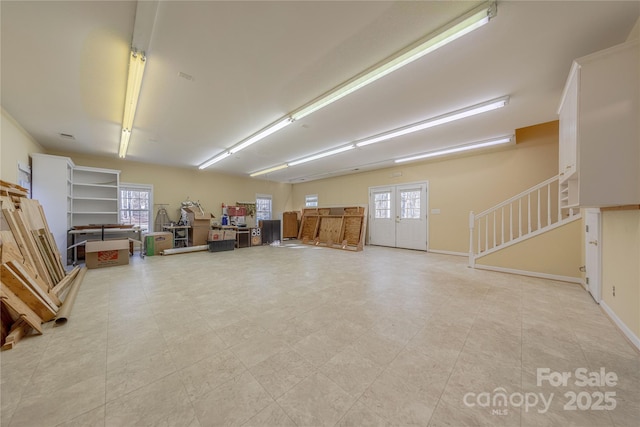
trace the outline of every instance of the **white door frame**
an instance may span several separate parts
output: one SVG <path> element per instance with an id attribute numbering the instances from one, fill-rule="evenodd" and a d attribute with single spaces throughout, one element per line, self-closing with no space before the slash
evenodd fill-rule
<path id="1" fill-rule="evenodd" d="M 415 185 L 424 185 L 426 195 L 424 212 L 420 214 L 424 214 L 426 223 L 425 237 L 426 241 L 426 252 L 428 252 L 430 243 L 429 238 L 429 181 L 415 181 L 413 182 L 401 183 L 368 187 L 369 213 L 369 226 L 367 232 L 367 238 L 368 242 L 371 242 L 371 227 L 373 224 L 375 212 L 374 206 L 372 206 L 371 197 L 374 192 L 384 190 L 391 188 L 393 189 L 392 193 L 394 198 L 391 205 L 395 205 L 396 201 L 397 190 L 399 187 L 403 187 Z M 395 215 L 391 220 L 395 222 Z M 393 213 L 395 208 L 392 208 Z"/>
<path id="2" fill-rule="evenodd" d="M 602 283 L 602 269 L 601 265 L 602 253 L 601 224 L 601 214 L 599 208 L 587 208 L 585 211 L 585 235 L 585 268 L 586 272 L 585 281 L 585 287 L 599 305 L 602 297 L 601 293 Z"/>

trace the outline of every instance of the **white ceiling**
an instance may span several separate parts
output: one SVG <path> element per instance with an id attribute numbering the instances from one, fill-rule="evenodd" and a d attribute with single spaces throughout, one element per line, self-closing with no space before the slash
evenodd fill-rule
<path id="1" fill-rule="evenodd" d="M 282 1 L 160 1 L 147 52 L 148 60 L 127 160 L 193 168 L 469 10 L 480 2 L 442 1 Z M 392 165 L 395 158 L 513 133 L 515 129 L 557 119 L 556 111 L 572 59 L 624 42 L 640 14 L 639 1 L 499 1 L 497 16 L 487 25 L 307 117 L 209 168 L 216 171 L 244 175 L 507 94 L 511 102 L 505 108 L 258 177 L 288 183 Z M 1 1 L 1 106 L 48 150 L 117 157 L 128 67 L 128 56 L 134 29 L 137 2 L 111 1 Z M 75 141 L 60 137 L 61 133 L 74 135 Z M 192 81 L 179 76 L 180 72 L 192 76 Z"/>

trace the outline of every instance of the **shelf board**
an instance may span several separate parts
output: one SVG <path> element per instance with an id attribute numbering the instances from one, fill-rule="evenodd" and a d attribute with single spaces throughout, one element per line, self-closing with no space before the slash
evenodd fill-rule
<path id="1" fill-rule="evenodd" d="M 117 202 L 118 199 L 116 198 L 109 198 L 89 197 L 73 197 L 73 200 L 80 200 L 99 201 L 112 201 Z"/>
<path id="2" fill-rule="evenodd" d="M 83 211 L 81 212 L 75 211 L 74 210 L 73 215 L 116 215 L 119 213 L 117 212 L 97 212 L 93 211 L 91 212 Z"/>
<path id="3" fill-rule="evenodd" d="M 73 185 L 75 186 L 92 187 L 111 188 L 118 188 L 118 185 L 110 184 L 104 184 L 86 183 L 82 183 L 74 182 Z"/>

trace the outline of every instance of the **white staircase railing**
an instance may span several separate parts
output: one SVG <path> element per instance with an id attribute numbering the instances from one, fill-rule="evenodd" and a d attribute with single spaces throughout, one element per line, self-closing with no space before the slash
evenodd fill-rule
<path id="1" fill-rule="evenodd" d="M 580 218 L 579 210 L 577 214 L 571 209 L 563 209 L 560 202 L 559 181 L 559 174 L 501 203 L 478 214 L 470 211 L 469 220 L 470 233 L 469 264 L 473 268 L 477 259 L 526 239 Z"/>

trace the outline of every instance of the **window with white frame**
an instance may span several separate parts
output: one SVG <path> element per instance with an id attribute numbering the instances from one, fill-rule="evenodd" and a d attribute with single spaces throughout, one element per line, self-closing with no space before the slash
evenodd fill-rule
<path id="1" fill-rule="evenodd" d="M 305 207 L 317 207 L 318 205 L 318 195 L 316 194 L 312 194 L 314 195 L 306 195 L 305 198 Z"/>
<path id="2" fill-rule="evenodd" d="M 258 194 L 256 197 L 256 221 L 265 220 L 270 220 L 272 216 L 272 196 L 268 195 Z"/>
<path id="3" fill-rule="evenodd" d="M 380 192 L 374 194 L 375 208 L 375 219 L 391 219 L 391 192 Z"/>
<path id="4" fill-rule="evenodd" d="M 120 183 L 120 224 L 131 224 L 140 227 L 142 230 L 151 231 L 152 211 L 153 201 L 152 203 L 153 186 L 144 184 Z"/>

